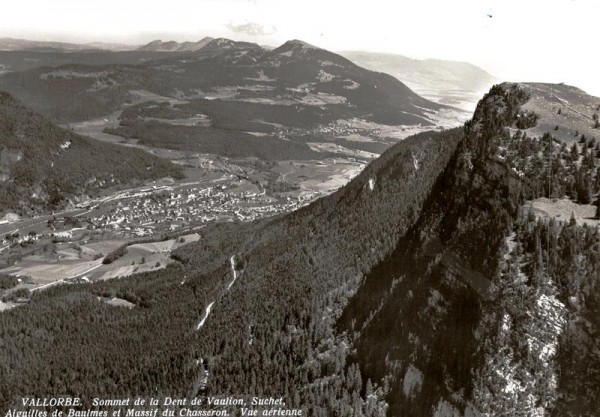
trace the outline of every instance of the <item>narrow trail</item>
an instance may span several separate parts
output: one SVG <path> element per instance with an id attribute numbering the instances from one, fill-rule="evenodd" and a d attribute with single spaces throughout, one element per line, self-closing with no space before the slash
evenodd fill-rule
<path id="1" fill-rule="evenodd" d="M 590 116 L 581 112 L 578 110 L 572 107 L 568 101 L 561 98 L 552 93 L 551 94 L 551 98 L 553 98 L 565 107 L 570 110 L 589 120 L 593 120 L 594 119 Z"/>

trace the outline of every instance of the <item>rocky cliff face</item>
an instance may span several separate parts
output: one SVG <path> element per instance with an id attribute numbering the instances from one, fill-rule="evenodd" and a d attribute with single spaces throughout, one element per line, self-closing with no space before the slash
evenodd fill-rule
<path id="1" fill-rule="evenodd" d="M 340 327 L 351 334 L 357 349 L 355 359 L 364 374 L 387 385 L 388 415 L 448 416 L 503 415 L 592 415 L 598 394 L 591 395 L 591 381 L 579 380 L 577 390 L 564 380 L 582 372 L 572 352 L 583 352 L 590 359 L 596 327 L 586 318 L 595 308 L 595 296 L 574 287 L 597 285 L 598 229 L 577 227 L 573 219 L 569 224 L 555 220 L 539 220 L 523 206 L 524 201 L 545 195 L 544 187 L 553 165 L 568 166 L 565 148 L 559 140 L 548 136 L 530 137 L 520 129 L 533 131 L 540 117 L 526 106 L 532 95 L 530 86 L 503 84 L 492 89 L 479 104 L 472 120 L 465 125 L 464 137 L 425 204 L 417 222 L 398 242 L 394 251 L 372 270 L 346 309 L 339 323 Z M 553 177 L 558 183 L 568 182 L 569 174 L 561 171 Z M 588 393 L 583 405 L 575 399 L 583 400 L 582 392 Z M 579 272 L 574 272 L 577 262 L 583 262 Z M 596 375 L 596 371 L 590 369 L 581 374 Z M 569 240 L 577 249 L 567 249 Z M 577 162 L 574 169 L 586 169 Z M 571 271 L 568 278 L 561 271 Z"/>

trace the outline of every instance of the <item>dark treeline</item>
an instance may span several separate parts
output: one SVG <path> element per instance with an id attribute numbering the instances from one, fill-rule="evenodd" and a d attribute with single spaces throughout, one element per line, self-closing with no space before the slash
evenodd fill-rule
<path id="1" fill-rule="evenodd" d="M 332 156 L 332 154 L 313 151 L 307 144 L 281 140 L 273 136 L 258 137 L 242 131 L 223 129 L 212 127 L 190 126 L 177 126 L 153 120 L 147 121 L 139 119 L 124 119 L 117 128 L 104 129 L 108 133 L 124 137 L 139 139 L 142 144 L 154 147 L 183 150 L 220 155 L 231 157 L 254 157 L 266 160 L 308 159 L 324 159 Z"/>

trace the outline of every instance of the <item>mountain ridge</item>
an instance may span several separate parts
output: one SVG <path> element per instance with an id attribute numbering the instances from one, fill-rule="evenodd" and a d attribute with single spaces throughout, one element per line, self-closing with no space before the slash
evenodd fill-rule
<path id="1" fill-rule="evenodd" d="M 6 37 L 2 37 L 0 40 L 0 51 L 7 51 L 40 50 L 45 49 L 50 50 L 73 51 L 98 50 L 122 51 L 129 50 L 133 50 L 137 46 L 112 43 L 100 42 L 78 43 L 74 43 L 54 41 L 48 41 L 30 40 Z"/>
<path id="2" fill-rule="evenodd" d="M 215 39 L 207 36 L 203 38 L 198 41 L 185 41 L 180 43 L 175 41 L 169 41 L 155 40 L 136 48 L 136 50 L 141 51 L 170 52 L 184 52 L 197 51 L 201 49 L 209 43 Z"/>
<path id="3" fill-rule="evenodd" d="M 243 158 L 257 157 L 264 160 L 323 160 L 337 155 L 368 160 L 411 132 L 424 130 L 428 126 L 447 126 L 458 111 L 422 98 L 393 77 L 364 69 L 336 54 L 300 41 L 290 41 L 271 51 L 256 44 L 220 38 L 209 41 L 198 51 L 178 52 L 135 51 L 113 57 L 127 61 L 101 65 L 71 64 L 53 68 L 41 67 L 19 72 L 9 72 L 0 77 L 0 85 L 35 111 L 57 124 L 70 125 L 84 134 L 93 120 L 95 128 L 90 134 L 110 134 L 115 142 L 139 141 L 142 146 Z M 347 135 L 355 133 L 362 135 L 358 142 Z"/>
<path id="4" fill-rule="evenodd" d="M 597 278 L 600 270 L 598 230 L 565 219 L 545 221 L 526 209 L 527 200 L 574 193 L 580 181 L 596 178 L 598 158 L 588 138 L 571 149 L 549 132 L 537 137 L 530 134 L 544 118 L 526 107 L 534 98 L 523 84 L 506 83 L 492 87 L 479 103 L 472 119 L 459 129 L 421 133 L 390 148 L 341 189 L 294 212 L 248 224 L 213 224 L 202 230 L 202 239 L 174 251 L 177 266 L 121 280 L 57 287 L 36 294 L 29 305 L 8 311 L 0 336 L 8 342 L 0 345 L 0 406 L 14 400 L 20 392 L 58 393 L 73 385 L 85 399 L 100 392 L 117 396 L 133 387 L 139 396 L 160 393 L 196 396 L 238 392 L 286 397 L 286 403 L 317 417 L 334 415 L 397 416 L 570 415 L 595 416 L 600 399 L 596 393 L 600 374 Z M 136 308 L 116 310 L 96 299 L 112 293 L 137 302 Z M 74 357 L 85 372 L 70 374 L 51 371 L 70 368 Z M 56 352 L 55 339 L 61 342 L 60 356 Z M 98 344 L 104 334 L 109 342 Z M 5 358 L 19 357 L 17 364 Z"/>

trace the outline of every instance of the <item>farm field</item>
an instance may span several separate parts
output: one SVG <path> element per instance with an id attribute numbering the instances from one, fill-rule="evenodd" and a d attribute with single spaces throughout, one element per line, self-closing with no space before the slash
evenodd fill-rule
<path id="1" fill-rule="evenodd" d="M 312 192 L 313 193 L 328 193 L 340 187 L 359 174 L 365 165 L 363 162 L 351 161 L 347 159 L 334 159 L 323 161 L 288 161 L 279 165 L 273 170 L 279 174 L 282 181 L 296 183 L 298 184 L 302 193 Z"/>
<path id="2" fill-rule="evenodd" d="M 584 224 L 594 227 L 600 226 L 600 220 L 595 219 L 596 207 L 591 204 L 579 204 L 567 198 L 554 199 L 544 198 L 540 198 L 535 200 L 530 201 L 525 204 L 525 209 L 529 209 L 537 216 L 545 218 L 554 218 L 559 221 L 568 222 L 573 215 L 577 223 L 580 227 Z"/>
<path id="3" fill-rule="evenodd" d="M 170 257 L 171 251 L 187 243 L 198 241 L 200 237 L 196 232 L 164 241 L 132 244 L 128 246 L 126 254 L 110 264 L 103 264 L 103 260 L 106 255 L 125 243 L 125 240 L 114 240 L 85 244 L 78 247 L 84 255 L 78 258 L 77 251 L 71 248 L 58 250 L 54 259 L 37 255 L 27 256 L 15 266 L 2 269 L 0 273 L 17 276 L 23 280 L 15 289 L 24 288 L 33 291 L 64 282 L 89 282 L 127 276 L 140 272 L 145 272 L 162 268 L 174 262 Z M 90 261 L 89 257 L 96 258 Z"/>

